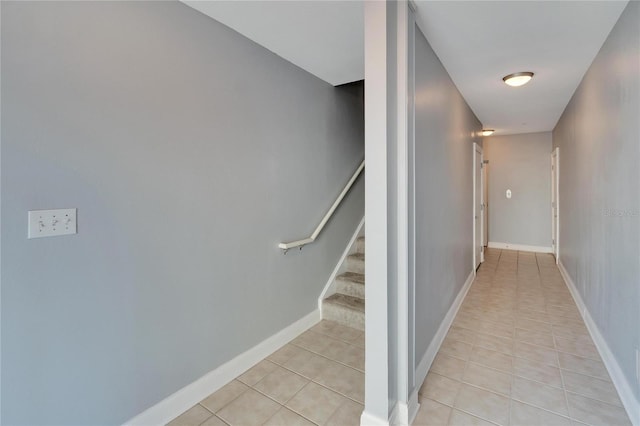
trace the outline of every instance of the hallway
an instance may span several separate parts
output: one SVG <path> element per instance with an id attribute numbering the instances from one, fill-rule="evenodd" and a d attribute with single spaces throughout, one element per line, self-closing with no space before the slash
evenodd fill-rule
<path id="1" fill-rule="evenodd" d="M 502 425 L 566 425 L 577 424 L 600 425 L 626 425 L 630 423 L 614 387 L 552 256 L 547 254 L 488 249 L 483 263 L 439 351 L 420 392 L 420 410 L 413 425 L 472 424 L 489 424 L 485 420 Z"/>

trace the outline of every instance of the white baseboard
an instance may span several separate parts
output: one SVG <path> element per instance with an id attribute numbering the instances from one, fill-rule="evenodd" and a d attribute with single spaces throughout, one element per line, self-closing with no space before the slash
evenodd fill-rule
<path id="1" fill-rule="evenodd" d="M 408 412 L 408 425 L 411 425 L 414 421 L 417 415 L 420 405 L 418 401 L 419 399 L 419 387 L 414 390 L 413 394 L 409 397 Z"/>
<path id="2" fill-rule="evenodd" d="M 560 260 L 558 266 L 562 276 L 580 312 L 588 330 L 603 361 L 619 395 L 622 402 L 633 425 L 640 426 L 640 402 L 635 397 L 632 386 L 627 380 L 609 347 L 590 314 L 578 290 L 563 264 Z"/>
<path id="3" fill-rule="evenodd" d="M 408 411 L 407 404 L 398 401 L 393 408 L 390 415 L 388 424 L 391 426 L 400 426 L 404 425 L 403 420 L 408 417 Z"/>
<path id="4" fill-rule="evenodd" d="M 365 410 L 361 415 L 360 426 L 389 426 L 389 421 L 369 413 Z"/>
<path id="5" fill-rule="evenodd" d="M 412 424 L 416 416 L 420 406 L 418 399 L 418 393 L 419 389 L 416 389 L 410 397 L 408 403 L 399 401 L 394 407 L 390 416 L 389 425 L 396 426 L 408 426 Z"/>
<path id="6" fill-rule="evenodd" d="M 546 253 L 553 253 L 552 247 L 538 246 L 515 244 L 499 242 L 488 242 L 488 247 L 493 248 L 511 250 L 525 251 L 529 252 Z"/>
<path id="7" fill-rule="evenodd" d="M 333 287 L 335 279 L 339 274 L 344 263 L 347 257 L 351 253 L 356 242 L 365 223 L 365 217 L 363 217 L 361 221 L 357 227 L 340 259 L 338 261 L 325 286 L 322 291 L 318 300 L 318 308 L 321 313 L 322 311 L 322 301 L 327 297 L 332 295 L 331 291 Z"/>
<path id="8" fill-rule="evenodd" d="M 433 361 L 454 319 L 475 277 L 475 271 L 472 271 L 469 275 L 465 283 L 455 299 L 441 323 L 427 350 L 419 364 L 416 370 L 416 383 L 418 387 L 417 391 L 425 379 Z"/>
<path id="9" fill-rule="evenodd" d="M 176 392 L 125 423 L 125 425 L 164 425 L 226 384 L 321 320 L 319 310 L 315 310 L 302 318 L 248 350 Z"/>

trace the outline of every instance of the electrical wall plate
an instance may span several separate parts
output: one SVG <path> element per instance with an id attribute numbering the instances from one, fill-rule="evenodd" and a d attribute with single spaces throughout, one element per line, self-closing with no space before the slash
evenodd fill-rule
<path id="1" fill-rule="evenodd" d="M 511 199 L 512 195 L 512 193 L 510 189 L 507 189 L 506 192 L 506 197 L 507 199 Z"/>
<path id="2" fill-rule="evenodd" d="M 76 208 L 70 209 L 38 210 L 28 211 L 28 239 L 64 235 L 77 234 Z"/>

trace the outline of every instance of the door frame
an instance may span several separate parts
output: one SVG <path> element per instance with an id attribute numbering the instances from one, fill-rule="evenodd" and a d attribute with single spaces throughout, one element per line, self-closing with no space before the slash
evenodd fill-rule
<path id="1" fill-rule="evenodd" d="M 479 173 L 480 179 L 480 184 L 479 191 L 476 191 L 477 186 L 476 185 L 477 165 L 480 164 L 481 169 L 483 166 L 483 149 L 476 141 L 473 144 L 472 158 L 473 164 L 472 170 L 473 182 L 472 216 L 473 244 L 472 248 L 473 256 L 473 267 L 474 275 L 477 268 L 484 260 L 484 246 L 482 241 L 480 241 L 480 259 L 477 263 L 476 254 L 476 248 L 478 243 L 476 240 L 476 216 L 479 216 L 480 236 L 481 240 L 483 234 L 484 210 L 482 207 L 483 203 L 484 181 L 483 183 L 482 172 Z M 480 203 L 480 211 L 476 211 L 476 205 Z M 480 162 L 477 161 L 477 155 L 480 155 Z M 479 197 L 479 203 L 476 202 Z"/>
<path id="2" fill-rule="evenodd" d="M 559 147 L 556 147 L 551 154 L 551 182 L 552 186 L 551 191 L 551 218 L 552 224 L 551 228 L 552 240 L 552 254 L 553 252 L 557 264 L 559 263 L 560 245 L 560 212 L 559 187 L 560 167 L 559 162 L 560 158 L 559 151 Z"/>
<path id="3" fill-rule="evenodd" d="M 484 160 L 484 156 L 483 155 L 482 170 L 482 197 L 483 197 L 481 206 L 482 210 L 482 242 L 485 249 L 488 245 L 488 233 L 489 225 L 488 216 L 489 212 L 488 205 L 488 164 L 488 160 Z M 484 260 L 484 248 L 483 250 L 483 262 Z"/>

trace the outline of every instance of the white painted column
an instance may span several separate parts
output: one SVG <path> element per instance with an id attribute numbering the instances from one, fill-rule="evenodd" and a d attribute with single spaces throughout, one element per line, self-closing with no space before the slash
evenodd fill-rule
<path id="1" fill-rule="evenodd" d="M 365 308 L 365 407 L 361 420 L 361 425 L 388 425 L 389 405 L 388 361 L 387 292 L 387 56 L 386 30 L 387 2 L 367 1 L 364 8 L 365 34 L 365 208 L 366 231 L 365 250 L 366 255 L 365 270 L 366 281 Z"/>
<path id="2" fill-rule="evenodd" d="M 410 113 L 412 106 L 408 91 L 410 86 L 409 59 L 413 44 L 408 40 L 413 28 L 411 11 L 407 1 L 365 2 L 365 158 L 366 164 L 365 185 L 365 212 L 367 227 L 365 272 L 367 281 L 366 310 L 365 408 L 361 421 L 361 425 L 407 424 L 418 408 L 417 397 L 411 404 L 414 362 L 410 352 L 413 347 L 412 325 L 413 315 L 413 291 L 410 284 L 410 240 L 409 208 L 410 204 L 409 183 L 413 176 L 409 164 L 414 160 L 409 144 L 409 135 L 413 135 Z"/>

